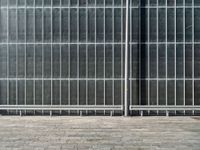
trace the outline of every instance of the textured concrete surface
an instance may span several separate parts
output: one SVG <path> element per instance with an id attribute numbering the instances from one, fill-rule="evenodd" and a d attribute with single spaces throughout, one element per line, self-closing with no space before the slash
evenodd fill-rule
<path id="1" fill-rule="evenodd" d="M 19 116 L 0 116 L 0 149 L 4 150 L 9 149 L 22 149 L 29 150 L 33 149 L 40 150 L 46 149 L 50 150 L 65 149 L 69 150 L 76 149 L 81 150 L 88 149 L 109 150 L 114 149 L 119 150 L 140 150 L 147 149 L 168 150 L 166 149 L 175 150 L 200 150 L 200 118 L 188 117 L 127 117 L 129 118 L 121 117 L 67 117 L 29 116 L 17 117 Z"/>

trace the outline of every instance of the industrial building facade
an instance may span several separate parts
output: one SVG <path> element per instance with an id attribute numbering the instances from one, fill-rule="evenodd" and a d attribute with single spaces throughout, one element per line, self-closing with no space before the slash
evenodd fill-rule
<path id="1" fill-rule="evenodd" d="M 2 113 L 15 114 L 23 113 L 28 114 L 47 114 L 51 113 L 60 114 L 123 114 L 127 115 L 136 113 L 152 115 L 153 114 L 199 114 L 200 110 L 200 0 L 0 0 L 0 109 Z"/>

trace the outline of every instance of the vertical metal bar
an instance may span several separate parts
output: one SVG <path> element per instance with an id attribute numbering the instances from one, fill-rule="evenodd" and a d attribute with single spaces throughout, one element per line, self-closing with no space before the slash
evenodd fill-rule
<path id="1" fill-rule="evenodd" d="M 138 102 L 139 100 L 139 105 L 141 105 L 141 9 L 142 5 L 141 7 L 141 1 L 139 1 L 139 21 L 138 19 L 139 23 L 138 22 L 139 26 L 139 37 L 138 35 L 139 39 L 139 42 L 138 40 L 139 44 L 139 62 L 138 60 L 139 64 L 138 67 L 139 65 L 139 80 L 138 78 L 139 82 L 139 86 L 138 84 L 139 90 L 139 98 Z"/>
<path id="2" fill-rule="evenodd" d="M 52 110 L 50 110 L 50 117 L 52 117 Z"/>
<path id="3" fill-rule="evenodd" d="M 143 110 L 140 111 L 140 115 L 142 118 L 143 114 Z"/>
<path id="4" fill-rule="evenodd" d="M 111 110 L 110 113 L 111 118 L 113 116 L 113 112 L 115 111 Z"/>
<path id="5" fill-rule="evenodd" d="M 52 9 L 53 5 L 53 0 L 51 0 L 51 8 L 50 6 L 51 10 L 51 104 L 49 105 L 52 105 L 53 101 L 53 80 L 52 82 L 53 74 L 53 51 L 52 53 L 53 49 L 53 44 L 52 46 L 53 38 L 53 7 Z M 52 111 L 49 112 L 52 113 Z"/>
<path id="6" fill-rule="evenodd" d="M 166 72 L 165 77 L 165 82 L 166 82 L 165 86 L 166 100 L 165 104 L 167 107 L 168 101 L 168 93 L 167 95 L 168 81 L 167 83 L 168 79 L 167 81 L 168 75 L 168 67 L 167 69 L 168 65 L 168 59 L 167 61 L 168 57 L 167 55 L 168 49 L 167 51 L 168 38 L 168 34 L 167 36 L 168 32 L 167 33 L 168 29 L 168 7 L 167 0 L 165 6 L 166 4 L 166 11 L 165 9 L 166 13 L 166 19 L 165 17 L 166 21 L 165 34 L 166 32 L 165 39 L 166 37 L 165 46 L 165 64 L 166 62 L 165 69 L 165 74 Z M 166 111 L 166 116 L 168 112 L 169 111 Z"/>
<path id="7" fill-rule="evenodd" d="M 129 43 L 128 38 L 128 28 L 129 24 L 128 26 L 129 20 L 128 22 L 129 16 L 129 0 L 126 0 L 126 20 L 125 35 L 125 76 L 124 74 L 125 78 L 124 76 L 125 80 L 124 95 L 124 116 L 128 116 L 128 47 Z"/>
<path id="8" fill-rule="evenodd" d="M 59 57 L 60 61 L 59 59 L 60 65 L 60 81 L 59 79 L 60 83 L 59 85 L 60 89 L 59 94 L 60 98 L 59 96 L 60 102 L 59 101 L 61 107 L 62 103 L 62 89 L 61 91 L 62 85 L 62 81 L 61 83 L 62 79 L 61 81 L 62 75 L 62 53 L 61 55 L 62 51 L 62 46 L 60 43 L 59 47 L 60 54 Z M 59 29 L 60 35 L 60 42 L 61 44 L 62 42 L 62 4 L 60 0 L 60 6 L 59 4 L 60 8 L 59 7 L 60 11 L 60 15 L 59 18 L 60 16 L 59 20 L 60 24 L 58 25 L 60 25 Z M 62 110 L 60 110 L 60 116 L 62 114 Z"/>
<path id="9" fill-rule="evenodd" d="M 34 40 L 34 55 L 33 60 L 34 58 L 33 62 L 34 60 L 33 66 L 34 64 L 33 71 L 34 76 L 33 74 L 34 79 L 33 84 L 33 103 L 35 106 L 35 100 L 36 102 L 35 97 L 36 97 L 35 92 L 35 49 L 36 43 L 35 45 L 36 41 L 35 36 L 36 38 L 35 33 L 35 13 L 36 15 L 35 11 L 36 7 L 35 4 L 35 0 L 34 1 L 34 14 L 33 21 L 34 29 L 33 27 L 34 32 L 33 30 Z M 35 110 L 34 113 L 35 115 Z"/>
<path id="10" fill-rule="evenodd" d="M 129 26 L 130 33 L 129 31 L 130 37 L 129 35 L 130 42 L 134 42 L 133 41 L 132 36 L 132 10 L 137 8 L 132 8 L 132 1 L 130 1 L 130 9 L 129 7 L 130 13 L 129 11 L 130 17 L 129 16 L 130 20 L 129 24 L 130 28 Z M 129 61 L 130 65 L 129 70 L 130 74 L 129 72 L 129 78 L 133 78 L 132 67 L 132 58 L 133 60 L 132 56 L 132 52 L 133 54 L 132 49 L 132 43 L 128 46 L 131 46 L 129 47 L 130 51 L 130 55 L 129 57 L 130 59 Z M 129 90 L 130 88 L 129 94 L 130 98 L 129 102 L 131 106 L 132 104 L 133 99 L 132 94 L 132 80 L 128 80 L 129 84 Z"/>
<path id="11" fill-rule="evenodd" d="M 106 86 L 105 88 L 105 77 L 106 79 L 105 72 L 106 72 L 105 69 L 106 65 L 105 64 L 105 57 L 106 59 L 105 52 L 106 54 L 105 49 L 105 45 L 106 41 L 105 36 L 106 32 L 105 31 L 105 26 L 106 28 L 105 23 L 106 19 L 105 18 L 106 17 L 105 12 L 105 6 L 106 8 L 105 3 L 106 0 L 104 0 L 104 27 L 103 26 L 104 34 L 104 68 L 103 66 L 104 70 L 104 74 L 103 72 L 104 76 L 103 74 L 104 81 L 103 79 L 104 87 L 104 107 L 106 102 L 105 97 L 106 91 L 105 90 Z M 105 109 L 104 111 L 104 116 L 105 114 Z"/>
<path id="12" fill-rule="evenodd" d="M 97 90 L 97 82 L 96 84 L 97 80 L 96 81 L 97 73 L 97 68 L 96 64 L 97 66 L 96 59 L 97 55 L 96 54 L 96 48 L 97 44 L 96 46 L 97 39 L 96 35 L 97 37 L 97 21 L 96 23 L 97 19 L 97 15 L 96 10 L 97 4 L 97 0 L 95 0 L 95 104 L 96 106 L 97 93 L 96 88 Z M 96 115 L 96 110 L 95 113 Z"/>
<path id="13" fill-rule="evenodd" d="M 6 19 L 7 26 L 6 24 L 7 31 L 6 35 L 7 33 L 6 47 L 7 45 L 6 50 L 6 64 L 7 62 L 6 67 L 6 87 L 7 85 L 6 89 L 6 93 L 7 91 L 6 96 L 6 104 L 9 105 L 9 100 L 8 95 L 9 97 L 8 88 L 9 83 L 8 80 L 8 17 L 9 19 L 8 14 L 8 2 L 6 8 L 7 9 L 6 12 L 7 10 L 6 15 L 7 13 L 7 19 L 6 17 L 7 21 Z M 7 114 L 9 114 L 9 112 L 7 109 Z M 0 6 L 2 10 L 2 6 L 0 4 Z"/>
<path id="14" fill-rule="evenodd" d="M 167 110 L 166 113 L 166 117 L 169 117 L 169 110 Z"/>
<path id="15" fill-rule="evenodd" d="M 194 70 L 195 72 L 194 63 L 194 0 L 192 0 L 192 104 L 194 107 L 194 93 L 195 95 L 194 90 Z M 194 113 L 196 112 L 192 111 L 193 115 L 194 115 Z"/>
<path id="16" fill-rule="evenodd" d="M 9 83 L 10 85 L 10 61 L 9 63 L 10 57 L 10 52 L 9 54 L 10 50 L 10 46 L 9 48 L 11 41 L 10 43 L 9 31 L 10 33 L 9 24 L 10 20 L 9 22 L 9 16 L 10 12 L 9 12 L 11 4 L 10 6 L 9 2 L 8 0 L 7 5 L 7 12 L 8 10 L 7 14 L 8 12 L 7 17 L 8 18 L 7 22 L 8 20 L 7 25 L 7 30 L 8 28 L 7 33 L 7 44 L 6 42 L 7 46 L 7 66 L 8 64 L 7 71 L 7 78 L 8 82 L 7 85 L 8 83 L 7 89 L 8 87 L 7 92 L 7 104 L 10 105 L 10 97 L 9 99 L 10 95 L 9 93 L 10 93 L 9 85 L 10 87 Z M 11 111 L 8 110 L 7 113 L 9 114 Z M 15 81 L 14 79 L 13 82 Z"/>
<path id="17" fill-rule="evenodd" d="M 70 6 L 68 9 L 68 42 L 69 40 L 68 47 L 68 78 L 70 78 L 70 71 L 71 69 L 70 64 L 71 66 L 70 61 L 70 50 L 71 52 L 70 48 L 70 44 L 69 44 L 71 40 L 70 37 L 71 32 L 70 34 L 70 27 L 71 29 L 70 23 L 71 19 L 70 18 L 70 12 L 71 14 Z M 70 105 L 71 98 L 70 87 L 70 82 L 72 81 L 68 80 L 68 105 Z M 68 1 L 68 5 L 69 7 L 70 5 L 70 0 Z M 68 114 L 70 114 L 70 111 L 68 111 Z"/>
<path id="18" fill-rule="evenodd" d="M 123 85 L 124 81 L 122 80 L 123 76 L 123 71 L 124 67 L 123 60 L 123 50 L 124 52 L 123 45 L 123 34 L 124 36 L 123 32 L 124 34 L 123 29 L 124 25 L 123 24 L 124 20 L 123 22 L 123 8 L 124 4 L 123 6 L 123 0 L 121 0 L 121 104 L 122 106 L 124 101 L 123 100 L 123 93 L 122 95 L 123 91 Z"/>
<path id="19" fill-rule="evenodd" d="M 43 45 L 44 41 L 44 0 L 42 0 L 42 105 L 44 105 L 44 43 Z M 42 114 L 44 114 L 44 112 L 42 109 Z"/>
<path id="20" fill-rule="evenodd" d="M 79 59 L 79 40 L 80 42 L 79 33 L 80 32 L 79 25 L 79 2 L 78 0 L 77 14 L 77 79 L 79 79 L 79 62 L 80 64 Z M 79 101 L 79 82 L 81 81 L 77 80 L 77 104 L 78 106 L 80 102 Z M 77 111 L 77 115 L 78 113 L 80 111 Z"/>
<path id="21" fill-rule="evenodd" d="M 80 116 L 82 116 L 82 110 L 80 110 Z"/>
<path id="22" fill-rule="evenodd" d="M 18 18 L 17 20 L 18 16 L 18 0 L 16 0 L 16 42 L 18 43 Z M 16 46 L 16 78 L 18 77 L 18 45 L 17 43 Z M 18 105 L 18 84 L 17 78 L 16 80 L 16 105 Z M 16 115 L 18 113 L 17 109 L 16 111 Z"/>
<path id="23" fill-rule="evenodd" d="M 184 94 L 183 97 L 184 102 L 183 102 L 185 106 L 185 0 L 183 0 L 183 76 L 184 80 L 183 83 L 184 81 L 183 86 L 183 91 L 184 89 L 183 94 Z M 185 110 L 184 113 L 185 115 Z"/>
<path id="24" fill-rule="evenodd" d="M 25 106 L 27 102 L 26 101 L 26 97 L 27 99 L 26 94 L 27 90 L 26 85 L 26 81 L 27 75 L 26 77 L 27 72 L 26 65 L 27 61 L 26 63 L 26 59 L 27 55 L 26 57 L 27 45 L 27 38 L 26 34 L 27 30 L 26 32 L 27 28 L 27 19 L 26 21 L 27 13 L 27 1 L 25 1 Z M 25 113 L 26 115 L 26 111 L 25 109 Z"/>
<path id="25" fill-rule="evenodd" d="M 22 111 L 20 109 L 19 114 L 21 117 L 22 115 Z"/>
<path id="26" fill-rule="evenodd" d="M 177 105 L 177 101 L 176 96 L 177 98 L 176 87 L 177 87 L 176 84 L 177 79 L 176 78 L 177 78 L 176 71 L 177 70 L 176 67 L 176 52 L 177 44 L 176 40 L 177 42 L 176 31 L 177 33 L 176 28 L 176 19 L 177 21 L 176 14 L 177 7 L 176 4 L 176 0 L 174 2 L 175 7 L 173 8 L 175 8 L 174 13 L 174 27 L 175 31 L 174 38 L 175 43 L 174 46 L 174 62 L 175 60 L 174 65 L 174 69 L 175 77 L 174 83 L 175 89 L 174 87 L 175 93 L 174 91 L 175 97 L 175 107 Z M 175 109 L 175 113 L 176 115 L 176 111 Z"/>
<path id="27" fill-rule="evenodd" d="M 114 47 L 115 49 L 114 38 L 115 36 L 114 31 L 115 27 L 114 20 L 114 1 L 112 1 L 112 7 L 113 5 L 112 10 L 112 42 L 113 40 L 112 49 L 112 77 L 114 80 L 115 75 L 114 74 L 115 70 L 114 65 L 115 67 L 114 63 L 115 65 L 115 59 L 114 61 L 115 54 Z M 112 82 L 112 105 L 114 105 L 114 81 L 113 79 Z"/>
<path id="28" fill-rule="evenodd" d="M 88 1 L 86 1 L 86 78 L 88 79 Z M 86 105 L 88 105 L 88 81 L 87 79 L 86 82 Z M 89 111 L 86 111 L 86 115 L 88 112 Z"/>
<path id="29" fill-rule="evenodd" d="M 9 2 L 7 2 L 7 105 L 9 105 Z M 9 111 L 6 112 L 9 114 Z"/>
<path id="30" fill-rule="evenodd" d="M 148 13 L 147 11 L 148 16 L 147 19 L 148 19 L 147 24 L 148 25 L 147 30 L 147 37 L 148 35 L 147 39 L 148 37 L 147 42 L 147 47 L 148 55 L 147 53 L 148 64 L 147 69 L 149 70 L 147 71 L 148 73 L 147 77 L 148 75 L 148 80 L 146 81 L 148 81 L 147 85 L 148 97 L 147 95 L 148 99 L 147 97 L 148 103 L 147 105 L 149 106 L 150 104 L 150 80 L 149 82 L 150 78 L 150 0 L 148 0 L 148 6 L 147 4 L 148 9 Z M 148 111 L 148 115 L 150 112 L 151 111 Z"/>
<path id="31" fill-rule="evenodd" d="M 157 0 L 157 5 L 156 9 L 157 13 L 156 12 L 157 17 L 156 15 L 156 20 L 157 26 L 156 24 L 157 28 L 156 33 L 157 37 L 156 42 L 156 62 L 157 60 L 156 66 L 157 70 L 156 75 L 157 73 L 156 78 L 157 76 L 156 88 L 156 92 L 157 96 L 156 94 L 157 102 L 156 102 L 158 107 L 159 103 L 159 91 L 158 93 L 159 89 L 158 86 L 159 88 L 159 79 L 158 81 L 159 75 L 159 64 L 158 66 L 159 60 L 158 62 L 159 58 L 159 45 L 158 41 L 159 43 L 159 39 L 158 35 L 159 37 L 158 31 L 159 33 L 159 22 L 158 24 L 159 18 L 159 9 L 158 4 L 159 6 L 158 2 L 159 4 L 159 0 Z M 159 112 L 157 109 L 157 116 Z"/>

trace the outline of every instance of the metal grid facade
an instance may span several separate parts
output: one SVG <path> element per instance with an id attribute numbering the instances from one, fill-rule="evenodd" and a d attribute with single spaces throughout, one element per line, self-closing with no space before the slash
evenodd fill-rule
<path id="1" fill-rule="evenodd" d="M 115 1 L 98 1 L 93 0 L 89 1 L 65 0 L 1 0 L 0 48 L 1 62 L 0 70 L 1 88 L 0 101 L 1 105 L 59 105 L 89 105 L 89 109 L 99 110 L 95 105 L 111 106 L 108 108 L 112 109 L 112 106 L 117 105 L 121 108 L 123 97 L 123 31 L 123 7 L 121 0 Z"/>
<path id="2" fill-rule="evenodd" d="M 52 112 L 64 114 L 77 114 L 81 113 L 104 114 L 108 112 L 118 112 L 122 114 L 126 107 L 131 112 L 137 111 L 157 114 L 162 110 L 174 110 L 184 110 L 178 112 L 183 113 L 187 112 L 196 113 L 200 108 L 200 70 L 200 2 L 197 0 L 131 0 L 126 4 L 126 0 L 0 0 L 1 7 L 0 10 L 0 109 L 9 110 L 8 113 L 20 113 L 22 109 L 26 113 L 46 113 Z M 129 25 L 126 31 L 126 21 Z M 126 47 L 128 56 L 126 59 Z M 127 93 L 127 101 L 124 97 Z M 128 91 L 124 90 L 127 85 Z"/>
<path id="3" fill-rule="evenodd" d="M 189 109 L 182 108 L 183 112 L 178 113 L 196 113 L 195 106 L 197 111 L 200 104 L 200 99 L 199 95 L 200 85 L 199 77 L 200 77 L 199 71 L 200 49 L 199 45 L 200 39 L 200 28 L 199 24 L 200 18 L 200 9 L 198 0 L 154 0 L 134 1 L 134 0 L 130 2 L 132 7 L 130 10 L 130 73 L 130 105 L 130 109 L 135 110 L 147 110 L 147 113 L 151 113 L 150 110 L 155 114 L 159 112 L 158 110 L 181 110 L 181 107 L 188 107 Z M 184 111 L 186 110 L 194 110 L 192 111 Z M 176 114 L 177 112 L 172 111 Z"/>

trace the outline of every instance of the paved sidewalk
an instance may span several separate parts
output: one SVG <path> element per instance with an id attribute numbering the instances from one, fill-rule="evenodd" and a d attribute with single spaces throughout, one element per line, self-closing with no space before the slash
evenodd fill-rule
<path id="1" fill-rule="evenodd" d="M 141 150 L 145 149 L 168 150 L 166 149 L 175 150 L 200 150 L 200 118 L 188 117 L 127 117 L 129 118 L 121 117 L 66 117 L 30 116 L 25 116 L 21 117 L 15 116 L 0 116 L 0 149 L 4 150 L 9 149 L 22 149 L 29 150 L 33 149 L 40 150 L 46 149 L 53 150 L 65 149 L 70 150 L 74 149 L 79 150 L 89 149 L 108 150 L 116 149 L 117 150 Z"/>

